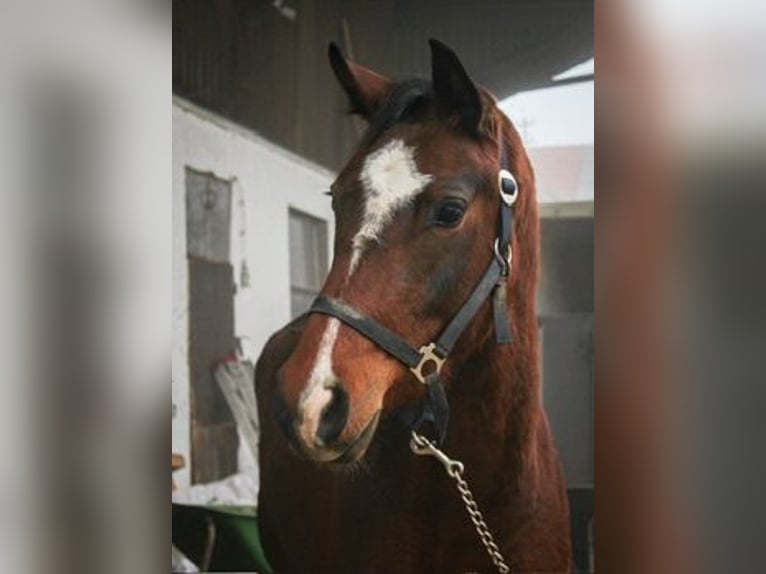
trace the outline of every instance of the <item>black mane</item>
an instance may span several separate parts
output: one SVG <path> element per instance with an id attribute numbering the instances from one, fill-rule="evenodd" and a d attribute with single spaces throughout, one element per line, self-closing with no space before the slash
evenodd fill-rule
<path id="1" fill-rule="evenodd" d="M 431 82 L 420 78 L 414 78 L 401 81 L 394 86 L 381 107 L 371 119 L 368 135 L 371 139 L 375 139 L 394 125 L 403 121 L 415 121 L 423 117 L 433 101 L 433 90 Z"/>

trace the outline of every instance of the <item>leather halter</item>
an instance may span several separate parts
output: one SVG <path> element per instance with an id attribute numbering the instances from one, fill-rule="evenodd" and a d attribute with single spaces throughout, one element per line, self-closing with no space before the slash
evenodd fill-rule
<path id="1" fill-rule="evenodd" d="M 493 248 L 494 256 L 482 278 L 471 294 L 435 342 L 431 342 L 416 349 L 400 336 L 375 320 L 339 299 L 321 296 L 315 299 L 309 311 L 335 317 L 367 338 L 408 367 L 416 378 L 427 387 L 427 396 L 418 410 L 405 410 L 402 414 L 412 430 L 416 430 L 425 422 L 433 423 L 436 435 L 435 442 L 441 446 L 446 436 L 449 408 L 439 374 L 444 363 L 460 337 L 487 298 L 492 294 L 495 335 L 498 345 L 512 342 L 512 331 L 507 314 L 506 301 L 506 291 L 507 279 L 511 269 L 511 250 L 513 219 L 513 206 L 518 196 L 518 186 L 509 169 L 505 148 L 501 152 L 501 168 L 498 173 L 498 189 L 500 204 L 497 234 Z"/>

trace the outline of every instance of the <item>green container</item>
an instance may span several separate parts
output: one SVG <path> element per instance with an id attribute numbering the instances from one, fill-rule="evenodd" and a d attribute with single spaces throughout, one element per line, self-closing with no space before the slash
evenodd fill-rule
<path id="1" fill-rule="evenodd" d="M 252 506 L 233 506 L 213 505 L 197 506 L 172 503 L 172 543 L 199 567 L 203 567 L 206 560 L 208 564 L 207 571 L 224 572 L 256 572 L 260 574 L 272 574 L 272 569 L 266 559 L 259 537 L 256 508 Z"/>

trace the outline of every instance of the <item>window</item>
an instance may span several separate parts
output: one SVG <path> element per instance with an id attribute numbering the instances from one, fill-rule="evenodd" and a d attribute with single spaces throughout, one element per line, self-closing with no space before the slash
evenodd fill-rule
<path id="1" fill-rule="evenodd" d="M 291 316 L 295 318 L 307 311 L 321 288 L 328 270 L 327 227 L 326 221 L 308 215 L 290 208 L 289 215 L 290 282 L 291 298 Z"/>

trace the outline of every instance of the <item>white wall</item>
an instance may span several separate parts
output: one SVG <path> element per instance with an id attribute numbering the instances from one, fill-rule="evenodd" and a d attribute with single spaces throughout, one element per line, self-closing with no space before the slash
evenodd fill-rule
<path id="1" fill-rule="evenodd" d="M 247 257 L 251 280 L 249 289 L 238 287 L 235 302 L 235 335 L 249 337 L 249 350 L 254 360 L 270 335 L 290 320 L 288 209 L 293 207 L 328 222 L 328 252 L 331 258 L 334 226 L 329 198 L 323 195 L 334 178 L 334 174 L 261 138 L 256 134 L 174 96 L 173 103 L 173 330 L 174 338 L 172 359 L 174 416 L 172 430 L 173 451 L 185 455 L 187 467 L 174 475 L 180 487 L 189 484 L 191 462 L 190 443 L 188 347 L 188 302 L 186 250 L 185 191 L 185 167 L 211 172 L 218 178 L 232 180 L 232 259 L 236 282 L 240 281 L 241 257 Z M 241 439 L 240 465 L 242 471 L 253 471 L 244 443 Z M 246 221 L 244 247 L 240 238 L 242 221 Z M 240 210 L 240 203 L 244 203 L 244 219 Z"/>

